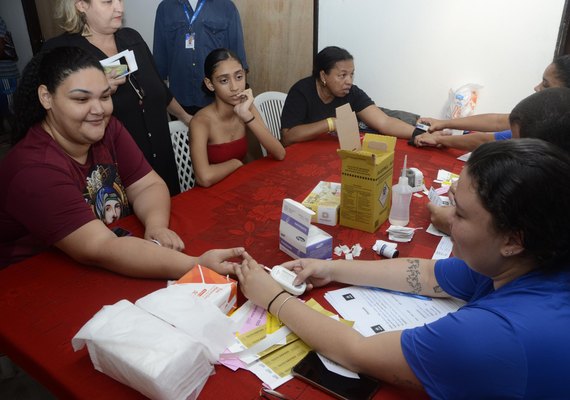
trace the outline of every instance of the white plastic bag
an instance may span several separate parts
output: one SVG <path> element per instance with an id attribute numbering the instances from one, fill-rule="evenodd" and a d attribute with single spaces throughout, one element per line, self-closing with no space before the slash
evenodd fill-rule
<path id="1" fill-rule="evenodd" d="M 473 114 L 479 96 L 479 92 L 482 87 L 481 85 L 471 83 L 462 86 L 458 89 L 454 91 L 450 89 L 449 93 L 449 97 L 446 115 L 446 119 L 451 119 L 465 117 L 469 116 Z"/>

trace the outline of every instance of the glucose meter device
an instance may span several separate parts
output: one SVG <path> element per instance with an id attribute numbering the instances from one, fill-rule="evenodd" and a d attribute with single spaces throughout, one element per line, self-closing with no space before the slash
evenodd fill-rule
<path id="1" fill-rule="evenodd" d="M 306 283 L 304 282 L 298 285 L 294 285 L 293 282 L 297 276 L 294 272 L 287 269 L 279 265 L 273 267 L 270 271 L 270 276 L 277 282 L 278 282 L 283 289 L 296 296 L 303 294 L 306 289 Z"/>

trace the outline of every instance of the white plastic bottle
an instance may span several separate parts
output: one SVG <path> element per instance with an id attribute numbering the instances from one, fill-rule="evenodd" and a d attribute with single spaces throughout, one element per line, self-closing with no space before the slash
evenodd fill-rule
<path id="1" fill-rule="evenodd" d="M 409 223 L 409 217 L 412 189 L 409 185 L 408 179 L 406 175 L 406 170 L 407 156 L 405 156 L 404 165 L 401 176 L 400 176 L 397 184 L 392 186 L 392 202 L 389 217 L 389 221 L 392 225 L 405 226 Z"/>

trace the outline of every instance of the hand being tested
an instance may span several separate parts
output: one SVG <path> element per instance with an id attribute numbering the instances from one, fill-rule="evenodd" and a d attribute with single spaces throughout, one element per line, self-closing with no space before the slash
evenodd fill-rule
<path id="1" fill-rule="evenodd" d="M 235 268 L 241 264 L 231 261 L 227 261 L 230 259 L 242 256 L 245 250 L 241 246 L 236 248 L 224 249 L 215 249 L 204 252 L 198 259 L 198 263 L 211 269 L 222 275 L 233 274 Z"/>
<path id="2" fill-rule="evenodd" d="M 241 264 L 237 264 L 234 269 L 235 274 L 238 278 L 241 290 L 244 295 L 255 304 L 265 308 L 268 307 L 269 302 L 280 292 L 284 289 L 266 272 L 264 268 L 253 259 L 246 251 L 242 253 L 243 260 Z"/>
<path id="3" fill-rule="evenodd" d="M 441 147 L 441 144 L 437 143 L 437 135 L 427 132 L 422 134 L 415 136 L 414 139 L 414 143 L 416 147 Z"/>

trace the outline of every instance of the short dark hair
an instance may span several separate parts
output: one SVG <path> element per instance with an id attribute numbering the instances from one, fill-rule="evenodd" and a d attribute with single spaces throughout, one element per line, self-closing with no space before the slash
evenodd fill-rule
<path id="1" fill-rule="evenodd" d="M 315 79 L 319 79 L 320 73 L 321 70 L 328 74 L 332 68 L 334 68 L 335 64 L 340 61 L 353 60 L 353 56 L 346 50 L 342 48 L 335 46 L 329 46 L 321 50 L 316 56 L 314 60 L 313 67 L 312 75 Z"/>
<path id="2" fill-rule="evenodd" d="M 553 63 L 556 69 L 556 77 L 563 83 L 565 87 L 570 87 L 570 55 L 563 55 L 554 58 Z"/>
<path id="3" fill-rule="evenodd" d="M 30 127 L 44 119 L 46 115 L 46 111 L 39 101 L 37 90 L 40 85 L 45 85 L 50 93 L 54 93 L 63 81 L 71 74 L 87 68 L 96 68 L 104 74 L 104 70 L 98 59 L 90 53 L 78 47 L 57 47 L 53 49 L 38 53 L 24 68 L 21 80 L 14 96 L 14 101 L 16 120 L 16 130 L 12 137 L 12 143 L 14 144 L 24 137 Z"/>
<path id="4" fill-rule="evenodd" d="M 538 267 L 547 268 L 567 266 L 570 246 L 570 213 L 568 209 L 568 199 L 570 195 L 570 156 L 556 146 L 539 139 L 521 139 L 486 143 L 474 150 L 467 163 L 467 173 L 473 181 L 473 185 L 484 208 L 491 214 L 494 228 L 497 232 L 519 234 L 525 250 L 525 255 L 532 258 Z"/>
<path id="5" fill-rule="evenodd" d="M 233 59 L 239 62 L 243 69 L 243 62 L 236 53 L 229 49 L 225 48 L 218 48 L 211 51 L 207 56 L 204 63 L 204 76 L 211 80 L 214 72 L 221 61 L 224 61 L 229 59 Z M 202 90 L 206 92 L 210 97 L 215 95 L 207 88 L 203 81 L 202 86 Z"/>
<path id="6" fill-rule="evenodd" d="M 570 88 L 560 87 L 543 89 L 527 97 L 520 102 L 514 107 L 509 116 L 510 125 L 516 124 L 518 126 L 521 138 L 538 138 L 555 144 L 570 154 Z"/>

